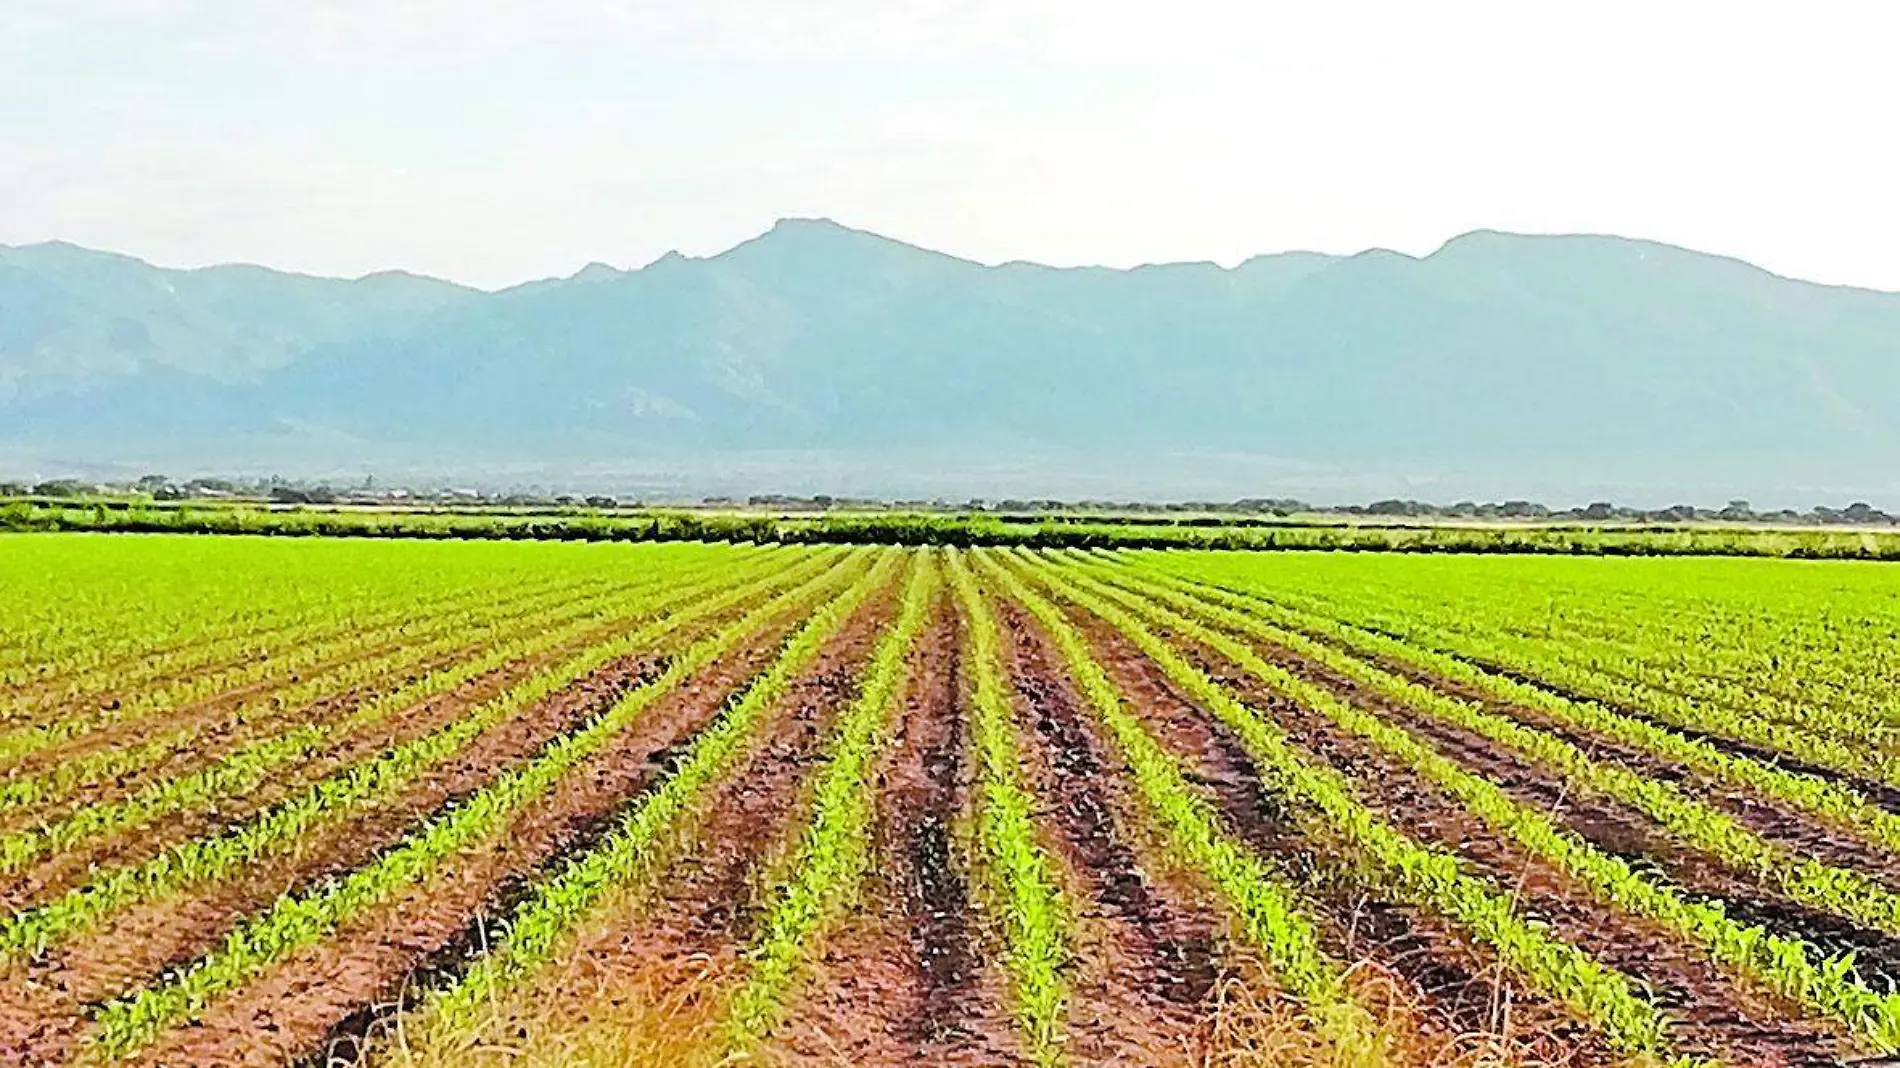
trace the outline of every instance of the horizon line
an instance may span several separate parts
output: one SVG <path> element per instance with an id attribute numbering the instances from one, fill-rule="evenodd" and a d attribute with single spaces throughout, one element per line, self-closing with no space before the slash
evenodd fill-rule
<path id="1" fill-rule="evenodd" d="M 1123 274 L 1155 269 L 1197 267 L 1232 272 L 1263 259 L 1308 256 L 1340 261 L 1384 254 L 1416 262 L 1430 261 L 1461 241 L 1486 235 L 1532 240 L 1608 240 L 1651 246 L 1737 264 L 1780 280 L 1832 289 L 1900 296 L 1900 291 L 1849 283 L 1832 283 L 1782 274 L 1736 255 L 1706 251 L 1655 239 L 1595 231 L 1527 231 L 1480 227 L 1454 234 L 1422 256 L 1378 244 L 1350 252 L 1329 252 L 1300 248 L 1258 252 L 1230 265 L 1207 259 L 1154 261 L 1127 266 L 1100 264 L 1055 265 L 1024 258 L 987 262 L 924 246 L 825 216 L 781 216 L 766 228 L 715 253 L 696 257 L 673 249 L 640 264 L 624 267 L 596 258 L 566 274 L 536 277 L 491 288 L 393 265 L 357 275 L 323 274 L 244 260 L 180 266 L 159 263 L 132 252 L 90 247 L 61 237 L 13 245 L 0 241 L 0 252 L 56 247 L 128 260 L 157 271 L 191 273 L 225 270 L 260 270 L 287 277 L 333 282 L 358 283 L 385 277 L 403 277 L 452 286 L 474 293 L 495 295 L 530 286 L 569 281 L 600 266 L 622 275 L 634 275 L 669 261 L 710 262 L 764 240 L 790 225 L 821 225 L 984 269 L 1033 268 L 1054 271 L 1102 271 Z"/>

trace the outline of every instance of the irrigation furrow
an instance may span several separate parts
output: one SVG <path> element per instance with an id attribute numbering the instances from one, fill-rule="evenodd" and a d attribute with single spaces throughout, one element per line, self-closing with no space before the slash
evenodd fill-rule
<path id="1" fill-rule="evenodd" d="M 828 762 L 818 776 L 810 803 L 810 812 L 786 878 L 775 890 L 748 956 L 749 975 L 733 998 L 728 1027 L 734 1045 L 747 1050 L 768 1035 L 781 1020 L 785 1002 L 816 942 L 836 923 L 838 914 L 855 901 L 871 857 L 875 794 L 869 772 L 887 746 L 894 709 L 900 699 L 911 650 L 924 626 L 938 583 L 936 564 L 921 556 L 903 593 L 898 619 L 879 641 L 859 685 L 858 694 L 835 727 Z"/>
<path id="2" fill-rule="evenodd" d="M 506 922 L 506 934 L 451 983 L 432 993 L 408 1031 L 423 1048 L 465 1049 L 487 1024 L 491 1005 L 507 1000 L 532 981 L 543 965 L 571 945 L 576 929 L 591 919 L 609 897 L 623 892 L 656 870 L 699 818 L 703 799 L 721 787 L 758 747 L 767 721 L 851 618 L 888 581 L 899 560 L 894 554 L 812 615 L 784 644 L 776 661 L 729 701 L 715 721 L 675 754 L 666 773 L 624 810 L 596 846 L 569 858 L 532 889 Z"/>
<path id="3" fill-rule="evenodd" d="M 1700 946 L 1713 960 L 1843 1023 L 1876 1048 L 1890 1051 L 1900 1039 L 1900 997 L 1872 991 L 1854 976 L 1851 958 L 1821 958 L 1809 945 L 1728 919 L 1719 903 L 1695 901 L 1618 857 L 1605 853 L 1535 808 L 1512 800 L 1504 789 L 1437 752 L 1409 733 L 1269 664 L 1243 644 L 1201 626 L 1189 618 L 1152 602 L 1140 614 L 1191 635 L 1303 707 L 1322 713 L 1342 728 L 1391 752 L 1467 805 L 1482 821 L 1618 907 L 1633 910 Z M 1244 632 L 1258 629 L 1248 618 L 1213 605 L 1201 605 L 1197 614 Z M 1410 683 L 1392 686 L 1386 693 L 1412 708 L 1429 691 Z M 1155 595 L 1191 610 L 1195 607 L 1164 591 Z M 1371 683 L 1379 681 L 1371 669 L 1361 674 Z"/>
<path id="4" fill-rule="evenodd" d="M 964 655 L 972 681 L 972 730 L 976 768 L 975 835 L 980 876 L 978 898 L 1004 936 L 1004 959 L 1011 976 L 1016 1007 L 1032 1062 L 1043 1066 L 1060 1064 L 1068 991 L 1064 973 L 1073 951 L 1069 926 L 1074 904 L 1062 894 L 1054 862 L 1041 843 L 1034 816 L 1037 803 L 1019 781 L 1013 719 L 1002 664 L 999 630 L 993 613 L 959 553 L 949 558 L 949 570 L 962 614 L 967 646 Z"/>
<path id="5" fill-rule="evenodd" d="M 285 656 L 248 662 L 228 672 L 194 679 L 0 734 L 0 760 L 13 764 L 12 771 L 30 770 L 22 762 L 31 757 L 40 765 L 83 756 L 144 729 L 156 717 L 169 727 L 181 716 L 193 722 L 225 713 L 238 716 L 261 709 L 273 712 L 398 672 L 463 646 L 466 628 L 499 614 L 492 608 L 422 618 L 419 623 L 409 616 L 375 630 L 349 630 L 333 640 L 296 647 Z"/>
<path id="6" fill-rule="evenodd" d="M 587 590 L 586 579 L 547 586 L 498 590 L 480 587 L 463 590 L 421 590 L 414 601 L 395 605 L 373 605 L 368 612 L 344 614 L 332 608 L 319 610 L 284 626 L 255 631 L 215 632 L 215 639 L 190 648 L 191 655 L 150 651 L 61 680 L 49 680 L 40 687 L 18 689 L 0 709 L 0 723 L 11 725 L 21 719 L 43 720 L 59 707 L 101 706 L 117 695 L 145 694 L 155 691 L 195 692 L 213 679 L 242 679 L 256 670 L 260 652 L 322 646 L 357 635 L 396 631 L 415 621 L 457 616 L 474 608 L 518 606 L 522 612 Z"/>
<path id="7" fill-rule="evenodd" d="M 888 757 L 873 773 L 881 787 L 874 805 L 873 854 L 859 904 L 826 939 L 787 1019 L 773 1031 L 762 1059 L 789 1068 L 829 1068 L 841 1063 L 877 1068 L 903 1068 L 915 1064 L 953 1064 L 969 1068 L 1003 1068 L 1027 1060 L 1010 1013 L 1005 975 L 979 953 L 958 830 L 966 823 L 971 787 L 958 614 L 951 600 L 939 596 L 931 624 L 919 639 L 916 663 L 897 716 Z"/>
<path id="8" fill-rule="evenodd" d="M 425 725 L 414 721 L 417 706 L 520 661 L 534 662 L 577 643 L 592 645 L 670 605 L 664 584 L 656 591 L 577 604 L 574 610 L 520 623 L 515 639 L 460 664 L 452 663 L 358 704 L 340 719 L 311 721 L 240 750 L 195 773 L 163 779 L 122 800 L 88 805 L 68 818 L 0 838 L 0 872 L 15 872 L 52 855 L 65 870 L 99 862 L 99 855 L 79 847 L 95 839 L 148 827 L 166 816 L 212 810 L 228 821 L 246 816 L 258 803 L 241 802 L 246 793 L 268 784 L 268 794 L 287 795 L 301 784 L 337 770 L 337 761 L 326 759 L 325 747 L 400 714 L 406 731 Z M 725 572 L 725 579 L 742 582 L 756 573 L 756 568 L 736 567 Z M 147 834 L 137 844 L 146 851 L 176 836 Z M 55 881 L 50 873 L 40 872 L 33 881 L 40 889 Z M 696 576 L 683 568 L 679 578 L 690 588 Z M 301 762 L 289 775 L 286 767 Z"/>
<path id="9" fill-rule="evenodd" d="M 754 631 L 706 663 L 543 793 L 518 809 L 501 827 L 445 857 L 431 872 L 387 899 L 355 913 L 320 941 L 302 947 L 214 1003 L 188 1027 L 169 1032 L 145 1054 L 163 1060 L 271 1063 L 364 1041 L 392 1022 L 379 1005 L 401 1006 L 448 982 L 481 954 L 482 931 L 500 932 L 540 878 L 604 842 L 631 801 L 649 791 L 671 761 L 715 720 L 718 710 L 772 662 L 779 650 L 780 619 Z M 802 677 L 790 692 L 799 696 L 803 744 L 814 750 L 838 686 L 849 685 L 849 670 L 826 667 L 819 678 Z M 789 789 L 750 809 L 738 824 L 715 831 L 711 845 L 723 851 L 735 836 L 758 833 L 789 816 L 791 787 L 809 760 L 796 757 L 783 767 Z M 261 1045 L 251 1038 L 266 1021 L 276 1024 L 267 1054 L 235 1053 Z M 870 612 L 853 617 L 847 629 L 855 641 Z M 750 791 L 761 775 L 755 763 L 740 780 Z M 536 996 L 537 1009 L 559 999 Z"/>
<path id="10" fill-rule="evenodd" d="M 673 603 L 692 602 L 672 615 L 590 649 L 527 680 L 435 732 L 386 751 L 373 760 L 323 779 L 299 796 L 258 815 L 228 833 L 179 846 L 143 864 L 107 872 L 52 902 L 17 914 L 0 923 L 0 957 L 40 953 L 82 931 L 111 912 L 136 902 L 160 897 L 191 884 L 216 879 L 262 857 L 293 848 L 299 838 L 395 792 L 521 710 L 615 660 L 649 646 L 673 630 L 693 620 L 713 617 L 776 584 L 803 579 L 810 566 L 722 592 L 718 580 L 674 594 Z"/>
<path id="11" fill-rule="evenodd" d="M 174 979 L 107 1005 L 99 1014 L 91 1045 L 103 1056 L 127 1056 L 157 1038 L 167 1028 L 201 1015 L 216 997 L 238 987 L 293 950 L 320 940 L 351 917 L 407 886 L 422 882 L 443 860 L 504 828 L 518 811 L 547 792 L 569 772 L 628 728 L 654 701 L 686 682 L 696 671 L 755 630 L 761 619 L 751 616 L 674 659 L 662 676 L 630 693 L 579 731 L 561 737 L 528 762 L 505 771 L 496 781 L 367 866 L 309 893 L 285 898 L 232 932 L 223 946 Z M 883 570 L 868 573 L 817 616 L 822 620 L 855 607 L 884 579 Z M 755 611 L 775 612 L 776 604 Z M 781 596 L 794 599 L 800 590 Z"/>
<path id="12" fill-rule="evenodd" d="M 400 707 L 389 692 L 375 692 L 376 686 L 421 670 L 423 676 L 404 679 L 403 691 L 419 685 L 431 691 L 445 679 L 468 670 L 457 658 L 492 659 L 483 648 L 495 641 L 514 642 L 524 633 L 557 629 L 577 620 L 606 618 L 618 604 L 641 604 L 652 592 L 719 570 L 715 561 L 678 568 L 657 582 L 644 581 L 597 591 L 546 612 L 510 614 L 459 629 L 431 644 L 405 650 L 385 659 L 353 663 L 332 673 L 306 679 L 263 700 L 238 706 L 214 724 L 195 723 L 169 729 L 137 744 L 74 756 L 38 774 L 16 777 L 0 786 L 0 810 L 17 820 L 22 807 L 39 806 L 32 814 L 36 823 L 54 818 L 45 806 L 108 803 L 150 787 L 154 779 L 191 775 L 208 766 L 234 759 L 226 748 L 279 727 L 287 728 L 250 744 L 297 751 L 300 747 L 283 736 L 318 730 L 335 734 L 331 719 L 341 713 L 347 723 L 372 723 Z M 743 562 L 724 573 L 740 578 L 749 570 Z"/>
<path id="13" fill-rule="evenodd" d="M 1061 656 L 1021 606 L 1005 600 L 997 605 L 1007 667 L 1020 713 L 1019 744 L 1026 786 L 1042 800 L 1050 848 L 1062 859 L 1069 895 L 1077 904 L 1068 1054 L 1083 1063 L 1128 1063 L 1151 1059 L 1164 1049 L 1199 1060 L 1219 1057 L 1208 1045 L 1215 992 L 1253 977 L 1222 969 L 1217 953 L 1226 918 L 1208 889 L 1172 875 L 1165 853 L 1158 849 L 1112 743 L 1092 721 L 1087 704 L 1068 684 Z"/>
<path id="14" fill-rule="evenodd" d="M 1846 777 L 1850 785 L 1862 779 L 1886 790 L 1900 791 L 1900 764 L 1890 754 L 1863 741 L 1845 740 L 1807 726 L 1793 726 L 1721 706 L 1695 702 L 1655 690 L 1600 683 L 1595 677 L 1556 662 L 1513 662 L 1502 667 L 1497 653 L 1476 639 L 1394 633 L 1389 636 L 1442 655 L 1460 658 L 1493 674 L 1506 674 L 1526 685 L 1570 698 L 1576 704 L 1594 703 L 1630 719 L 1647 719 L 1657 726 L 1671 728 L 1724 748 L 1746 747 L 1747 754 L 1800 763 L 1811 769 Z M 1263 611 L 1289 611 L 1278 599 L 1255 590 L 1244 590 L 1251 600 L 1261 603 Z"/>
<path id="15" fill-rule="evenodd" d="M 1458 658 L 1334 620 L 1290 610 L 1212 586 L 1143 571 L 1140 580 L 1176 593 L 1186 593 L 1248 616 L 1290 642 L 1300 637 L 1328 643 L 1353 656 L 1417 672 L 1412 681 L 1427 685 L 1443 679 L 1500 703 L 1499 712 L 1527 709 L 1548 720 L 1526 725 L 1583 732 L 1751 793 L 1771 804 L 1788 807 L 1861 838 L 1864 843 L 1900 856 L 1900 815 L 1868 800 L 1861 792 L 1823 777 L 1789 770 L 1773 763 L 1731 753 L 1703 739 L 1593 702 L 1571 700 L 1546 689 L 1486 670 Z M 1126 584 L 1137 576 L 1091 568 L 1089 573 Z"/>
<path id="16" fill-rule="evenodd" d="M 1264 776 L 1396 892 L 1457 921 L 1530 983 L 1571 1007 L 1617 1047 L 1633 1054 L 1661 1054 L 1670 1050 L 1668 1017 L 1625 975 L 1607 967 L 1583 951 L 1524 921 L 1507 892 L 1471 875 L 1453 854 L 1424 847 L 1397 831 L 1362 804 L 1345 778 L 1302 757 L 1279 728 L 1235 700 L 1226 690 L 1186 660 L 1129 613 L 1080 588 L 1067 577 L 1039 568 L 1035 577 L 1119 630 L 1174 681 L 1242 737 Z"/>
<path id="17" fill-rule="evenodd" d="M 1612 799 L 1642 812 L 1687 845 L 1783 893 L 1796 902 L 1890 934 L 1900 934 L 1900 895 L 1864 874 L 1797 855 L 1766 840 L 1713 807 L 1691 797 L 1673 783 L 1647 779 L 1619 765 L 1599 759 L 1559 737 L 1467 703 L 1448 698 L 1295 635 L 1279 632 L 1276 638 L 1298 646 L 1297 651 L 1336 666 L 1375 687 L 1404 694 L 1408 705 L 1432 720 L 1479 736 L 1528 762 L 1562 776 L 1572 789 Z"/>

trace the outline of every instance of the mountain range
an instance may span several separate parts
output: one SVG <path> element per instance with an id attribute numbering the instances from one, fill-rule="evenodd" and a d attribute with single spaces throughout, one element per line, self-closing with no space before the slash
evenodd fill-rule
<path id="1" fill-rule="evenodd" d="M 0 248 L 0 476 L 99 472 L 373 474 L 386 480 L 520 482 L 656 495 L 778 491 L 890 496 L 1303 497 L 1327 503 L 1385 496 L 1719 501 L 1738 496 L 1775 504 L 1853 497 L 1900 504 L 1900 294 L 1791 281 L 1736 260 L 1620 237 L 1466 233 L 1424 258 L 1392 252 L 1264 254 L 1232 267 L 1182 262 L 1123 269 L 977 264 L 822 220 L 796 219 L 711 258 L 668 255 L 636 271 L 593 264 L 575 274 L 491 293 L 397 271 L 338 281 L 239 265 L 180 271 L 62 243 Z"/>

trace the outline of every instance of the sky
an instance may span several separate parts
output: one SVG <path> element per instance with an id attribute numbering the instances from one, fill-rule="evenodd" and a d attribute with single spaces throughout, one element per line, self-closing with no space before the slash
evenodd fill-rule
<path id="1" fill-rule="evenodd" d="M 1311 2 L 1052 0 L 682 0 L 669 4 L 562 0 L 0 0 L 0 244 L 62 239 L 181 267 L 238 261 L 334 276 L 401 268 L 491 288 L 575 271 L 590 260 L 637 267 L 670 250 L 712 255 L 788 216 L 821 216 L 976 260 L 1119 265 L 1171 260 L 1235 262 L 1262 251 L 1390 248 L 1421 255 L 1469 229 L 1615 233 L 1734 255 L 1790 276 L 1900 291 L 1899 6 L 1883 2 Z"/>

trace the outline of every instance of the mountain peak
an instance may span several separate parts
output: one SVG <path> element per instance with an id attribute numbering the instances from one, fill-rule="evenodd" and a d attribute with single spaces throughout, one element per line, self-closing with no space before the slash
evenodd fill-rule
<path id="1" fill-rule="evenodd" d="M 611 280 L 620 277 L 624 272 L 610 265 L 600 261 L 592 261 L 569 277 L 568 281 L 581 282 L 590 282 Z"/>
<path id="2" fill-rule="evenodd" d="M 739 267 L 743 270 L 759 269 L 852 274 L 858 270 L 917 272 L 929 272 L 958 267 L 979 267 L 972 262 L 820 217 L 787 217 L 777 220 L 769 230 L 710 258 L 715 262 Z"/>

